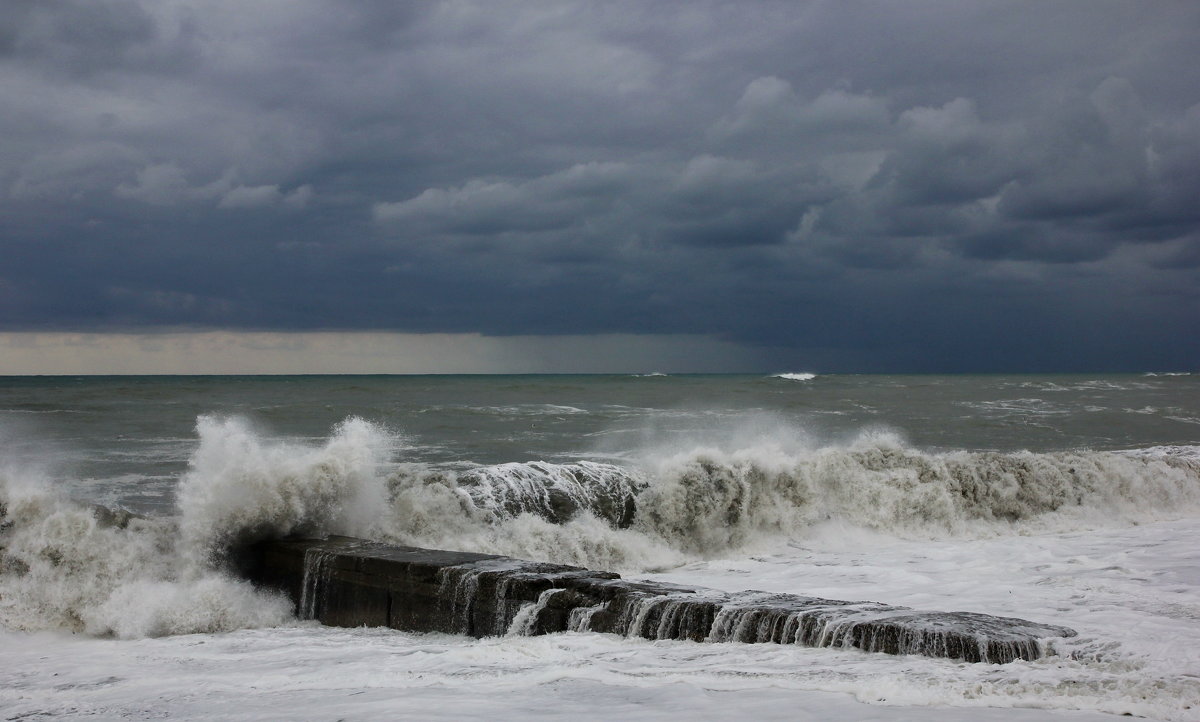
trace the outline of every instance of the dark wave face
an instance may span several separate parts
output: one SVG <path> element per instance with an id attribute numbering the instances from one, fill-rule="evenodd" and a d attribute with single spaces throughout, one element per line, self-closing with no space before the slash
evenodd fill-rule
<path id="1" fill-rule="evenodd" d="M 885 436 L 848 447 L 830 447 L 792 456 L 770 448 L 739 449 L 730 454 L 709 448 L 648 461 L 634 469 L 585 462 L 563 465 L 535 462 L 480 467 L 463 473 L 408 473 L 392 478 L 393 493 L 418 493 L 421 488 L 453 489 L 462 505 L 446 513 L 467 515 L 493 527 L 528 514 L 561 526 L 583 515 L 599 519 L 614 528 L 641 532 L 682 553 L 715 554 L 761 536 L 802 537 L 809 526 L 831 519 L 880 532 L 921 537 L 1008 533 L 1031 524 L 1087 524 L 1098 519 L 1145 519 L 1200 507 L 1200 456 L 1195 448 L 1174 447 L 1121 453 L 1109 452 L 966 452 L 932 453 L 915 450 Z"/>
<path id="2" fill-rule="evenodd" d="M 464 490 L 476 507 L 491 511 L 501 518 L 512 518 L 525 514 L 533 514 L 555 523 L 565 522 L 584 512 L 619 528 L 629 527 L 635 520 L 637 494 L 646 484 L 623 468 L 611 465 L 582 461 L 574 464 L 552 464 L 545 462 L 511 463 L 478 468 L 458 475 L 456 480 L 460 489 Z"/>

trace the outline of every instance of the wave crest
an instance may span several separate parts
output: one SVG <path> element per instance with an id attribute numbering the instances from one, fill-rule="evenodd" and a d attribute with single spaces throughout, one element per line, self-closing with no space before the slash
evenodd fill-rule
<path id="1" fill-rule="evenodd" d="M 457 474 L 414 467 L 391 479 L 392 514 L 382 528 L 388 538 L 408 544 L 518 555 L 531 548 L 545 551 L 536 558 L 594 566 L 601 563 L 623 569 L 717 555 L 758 543 L 802 538 L 828 521 L 904 538 L 974 537 L 1041 531 L 1057 531 L 1168 518 L 1200 510 L 1200 458 L 1193 454 L 1146 451 L 1141 453 L 1079 452 L 926 452 L 909 447 L 890 434 L 869 434 L 850 445 L 797 451 L 766 444 L 727 451 L 715 446 L 650 456 L 635 470 L 600 464 L 557 465 L 539 462 L 481 467 Z M 607 539 L 600 558 L 587 555 L 585 542 L 570 543 L 571 534 Z M 524 537 L 557 538 L 556 545 L 528 542 Z"/>
<path id="2" fill-rule="evenodd" d="M 389 457 L 393 441 L 382 429 L 359 418 L 348 418 L 336 427 L 325 445 L 314 448 L 286 442 L 267 442 L 244 419 L 202 416 L 196 424 L 201 443 L 190 461 L 190 470 L 179 483 L 178 499 L 183 547 L 199 560 L 221 555 L 227 548 L 261 539 L 298 534 L 329 534 L 368 535 L 386 500 L 384 482 L 379 470 Z"/>
<path id="3" fill-rule="evenodd" d="M 53 489 L 53 481 L 21 470 L 8 469 L 0 472 L 0 601 L 0 626 L 27 631 L 63 629 L 99 636 L 136 637 L 223 631 L 280 624 L 290 618 L 290 602 L 275 594 L 264 592 L 211 566 L 194 566 L 179 553 L 177 527 L 171 519 L 146 519 L 109 514 L 73 502 Z"/>
<path id="4" fill-rule="evenodd" d="M 291 604 L 281 596 L 256 589 L 225 570 L 225 557 L 230 548 L 259 539 L 297 533 L 370 535 L 372 523 L 383 516 L 388 501 L 380 466 L 388 459 L 393 441 L 383 430 L 354 417 L 338 425 L 327 442 L 319 448 L 266 440 L 243 419 L 203 416 L 196 423 L 200 441 L 178 490 L 179 518 L 144 519 L 77 504 L 55 489 L 54 479 L 25 469 L 0 469 L 0 624 L 13 629 L 33 630 L 59 628 L 101 636 L 136 637 L 220 631 L 282 624 L 291 618 Z"/>
<path id="5" fill-rule="evenodd" d="M 744 449 L 731 453 L 704 448 L 660 461 L 648 488 L 639 496 L 636 528 L 647 529 L 691 553 L 712 554 L 766 536 L 803 537 L 811 526 L 830 520 L 904 537 L 980 536 L 1012 532 L 1014 526 L 1029 530 L 1069 528 L 1122 521 L 1133 522 L 1166 517 L 1200 507 L 1200 462 L 1187 456 L 1143 455 L 1081 451 L 1050 453 L 955 452 L 935 454 L 915 450 L 885 437 L 846 447 L 824 448 L 791 456 L 774 448 Z"/>
<path id="6" fill-rule="evenodd" d="M 107 518 L 52 491 L 53 481 L 0 468 L 0 624 L 17 629 L 65 628 L 99 635 L 146 636 L 279 624 L 290 618 L 288 603 L 234 579 L 222 569 L 227 549 L 259 539 L 294 534 L 347 534 L 409 545 L 482 552 L 616 570 L 654 570 L 819 533 L 831 523 L 907 538 L 968 537 L 1076 529 L 1175 518 L 1200 511 L 1200 447 L 1175 447 L 1116 452 L 925 452 L 886 433 L 866 434 L 850 444 L 804 449 L 760 439 L 730 447 L 715 443 L 682 451 L 648 453 L 631 468 L 585 461 L 562 465 L 539 461 L 449 470 L 413 464 L 394 466 L 398 441 L 377 426 L 353 417 L 338 425 L 322 445 L 267 439 L 243 420 L 202 417 L 196 425 L 201 441 L 179 486 L 177 519 Z"/>

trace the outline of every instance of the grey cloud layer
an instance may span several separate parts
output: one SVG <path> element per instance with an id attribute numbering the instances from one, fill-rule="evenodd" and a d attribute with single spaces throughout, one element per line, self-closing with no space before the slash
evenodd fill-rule
<path id="1" fill-rule="evenodd" d="M 204 2 L 83 0 L 62 3 L 10 2 L 0 12 L 0 253 L 0 326 L 10 329 L 162 327 L 354 328 L 491 333 L 701 333 L 772 349 L 779 362 L 863 369 L 1139 368 L 1196 365 L 1200 317 L 1200 6 L 1187 3 L 582 3 Z"/>

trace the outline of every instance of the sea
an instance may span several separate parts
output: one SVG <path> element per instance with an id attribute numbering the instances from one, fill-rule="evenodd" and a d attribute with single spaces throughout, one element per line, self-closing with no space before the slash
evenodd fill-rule
<path id="1" fill-rule="evenodd" d="M 1200 721 L 1200 374 L 980 375 L 840 375 L 797 372 L 753 375 L 208 376 L 0 377 L 0 719 L 445 720 L 479 719 L 766 720 L 1099 720 L 1125 716 Z M 1001 664 L 790 645 L 652 640 L 586 632 L 477 638 L 376 628 L 334 628 L 296 617 L 290 601 L 239 578 L 227 562 L 230 550 L 259 538 L 331 534 L 569 564 L 684 585 L 880 602 L 923 610 L 977 612 L 1072 627 L 1077 637 L 1044 640 L 1042 658 Z"/>

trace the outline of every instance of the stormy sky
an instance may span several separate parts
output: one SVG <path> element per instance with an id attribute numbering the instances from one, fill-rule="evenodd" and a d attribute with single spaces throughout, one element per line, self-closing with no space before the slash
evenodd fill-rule
<path id="1" fill-rule="evenodd" d="M 5 0 L 0 6 L 0 332 L 11 361 L 32 344 L 60 355 L 75 342 L 143 345 L 147 338 L 242 338 L 298 354 L 317 341 L 392 338 L 413 348 L 459 338 L 458 353 L 479 354 L 479 340 L 540 356 L 543 370 L 582 370 L 597 354 L 680 370 L 959 371 L 1192 370 L 1200 355 L 1200 2 L 1090 0 L 1043 2 L 434 2 L 274 0 Z"/>

